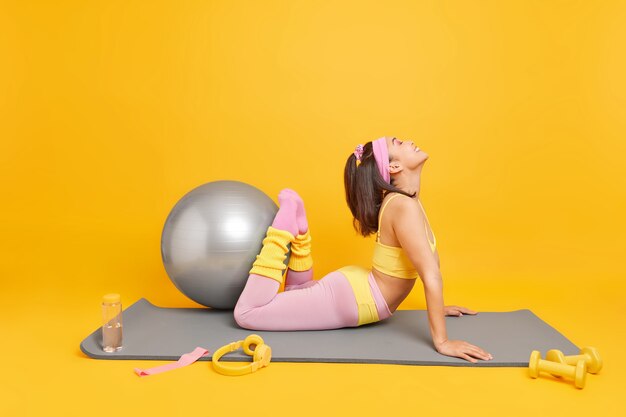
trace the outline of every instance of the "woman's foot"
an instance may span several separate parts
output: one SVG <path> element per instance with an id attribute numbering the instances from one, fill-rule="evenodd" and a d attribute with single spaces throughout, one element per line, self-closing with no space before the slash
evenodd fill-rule
<path id="1" fill-rule="evenodd" d="M 281 194 L 291 196 L 293 200 L 295 200 L 297 204 L 296 218 L 298 229 L 299 234 L 304 235 L 308 230 L 308 223 L 305 210 L 303 201 L 296 191 L 286 188 L 281 191 Z M 279 199 L 280 201 L 280 194 Z"/>
<path id="2" fill-rule="evenodd" d="M 278 198 L 280 206 L 272 224 L 272 227 L 278 229 L 290 232 L 294 237 L 298 235 L 299 230 L 296 218 L 297 212 L 297 202 L 290 193 L 286 193 L 282 190 L 279 194 Z"/>

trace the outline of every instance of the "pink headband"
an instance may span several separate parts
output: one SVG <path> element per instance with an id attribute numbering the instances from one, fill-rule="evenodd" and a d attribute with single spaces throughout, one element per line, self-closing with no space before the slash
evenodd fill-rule
<path id="1" fill-rule="evenodd" d="M 388 154 L 388 150 L 386 141 L 385 137 L 382 137 L 372 142 L 373 151 L 376 163 L 379 171 L 384 180 L 388 183 L 390 183 L 390 175 L 388 167 L 389 159 Z M 357 160 L 357 166 L 361 165 L 360 164 L 363 152 L 363 145 L 359 144 L 354 152 L 354 154 Z"/>
<path id="2" fill-rule="evenodd" d="M 388 183 L 390 183 L 389 162 L 388 150 L 387 143 L 385 137 L 382 137 L 372 142 L 374 156 L 380 173 L 384 180 Z"/>

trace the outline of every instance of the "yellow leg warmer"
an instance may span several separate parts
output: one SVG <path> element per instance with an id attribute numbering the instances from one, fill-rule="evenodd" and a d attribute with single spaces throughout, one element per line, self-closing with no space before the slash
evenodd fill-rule
<path id="1" fill-rule="evenodd" d="M 252 268 L 248 273 L 261 275 L 275 280 L 282 284 L 283 282 L 283 271 L 287 268 L 284 263 L 289 249 L 287 245 L 296 238 L 290 232 L 274 228 L 269 226 L 266 236 L 263 241 L 263 246 L 259 255 L 258 254 Z"/>
<path id="2" fill-rule="evenodd" d="M 311 255 L 311 237 L 308 229 L 304 235 L 299 234 L 291 244 L 291 254 L 288 266 L 292 271 L 307 271 L 313 266 L 313 259 Z"/>

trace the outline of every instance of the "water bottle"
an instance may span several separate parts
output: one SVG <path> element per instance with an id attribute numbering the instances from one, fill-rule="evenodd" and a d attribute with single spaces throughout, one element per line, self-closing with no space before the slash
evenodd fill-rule
<path id="1" fill-rule="evenodd" d="M 119 294 L 112 293 L 103 296 L 102 305 L 103 318 L 102 337 L 102 346 L 104 351 L 110 353 L 118 351 L 122 349 L 122 311 L 121 298 Z"/>

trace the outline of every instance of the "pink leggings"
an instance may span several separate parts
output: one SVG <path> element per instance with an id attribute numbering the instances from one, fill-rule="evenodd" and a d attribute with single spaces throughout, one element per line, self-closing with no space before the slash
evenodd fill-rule
<path id="1" fill-rule="evenodd" d="M 234 310 L 234 317 L 238 325 L 246 329 L 278 331 L 299 330 L 319 330 L 358 326 L 358 310 L 356 298 L 349 281 L 341 271 L 333 271 L 319 280 L 313 280 L 313 268 L 306 271 L 299 272 L 288 269 L 285 281 L 285 290 L 279 294 L 280 283 L 276 280 L 251 273 Z M 376 308 L 380 322 L 392 315 L 370 270 L 368 278 L 371 292 L 376 304 Z"/>

